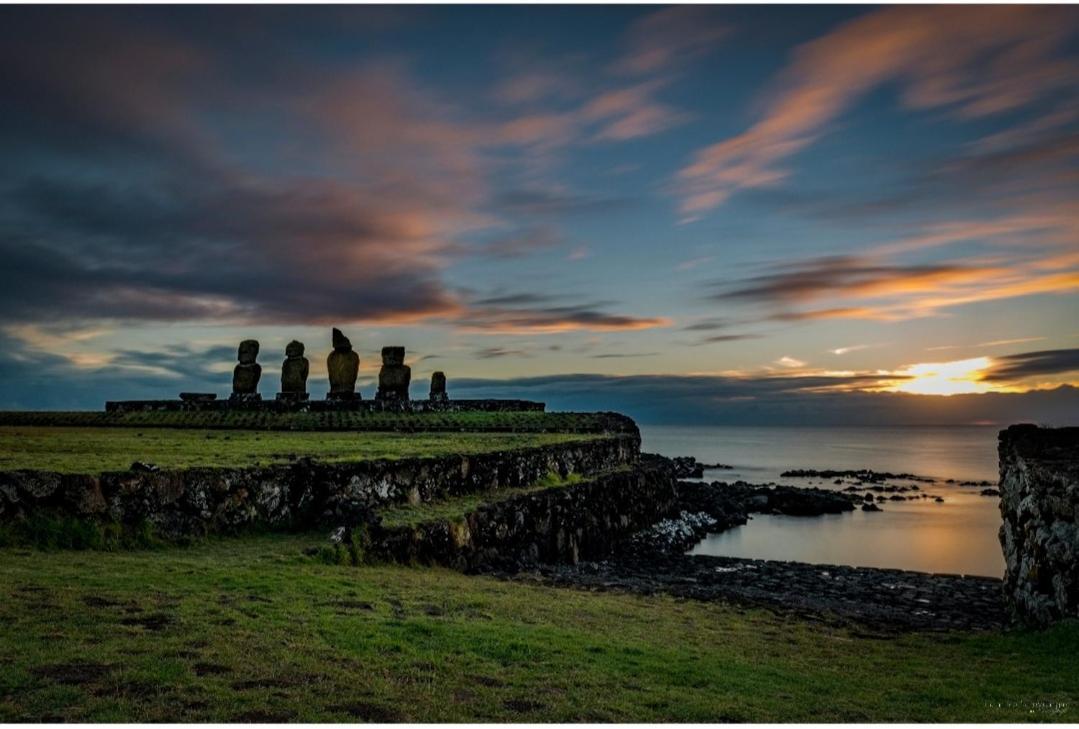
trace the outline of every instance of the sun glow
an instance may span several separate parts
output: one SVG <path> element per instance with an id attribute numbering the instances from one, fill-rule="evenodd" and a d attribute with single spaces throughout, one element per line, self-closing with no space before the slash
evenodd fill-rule
<path id="1" fill-rule="evenodd" d="M 928 395 L 947 395 L 978 393 L 983 393 L 993 389 L 990 384 L 982 379 L 986 370 L 991 366 L 992 362 L 987 356 L 963 360 L 937 363 L 917 363 L 900 370 L 896 374 L 909 378 L 896 382 L 885 390 L 889 391 Z"/>

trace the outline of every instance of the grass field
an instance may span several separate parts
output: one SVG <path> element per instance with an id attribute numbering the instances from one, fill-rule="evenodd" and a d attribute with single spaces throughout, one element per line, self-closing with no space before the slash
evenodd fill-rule
<path id="1" fill-rule="evenodd" d="M 188 468 L 196 466 L 217 466 L 240 467 L 287 462 L 298 456 L 309 456 L 323 462 L 333 462 L 478 453 L 583 440 L 600 437 L 584 434 L 526 433 L 455 433 L 311 432 L 130 428 L 0 426 L 0 470 L 33 469 L 72 473 L 97 473 L 113 470 L 127 470 L 134 461 L 148 462 L 163 468 Z"/>
<path id="2" fill-rule="evenodd" d="M 475 411 L 402 413 L 358 411 L 314 412 L 274 412 L 233 410 L 216 412 L 139 412 L 119 413 L 80 411 L 12 411 L 0 412 L 0 426 L 89 427 L 145 428 L 149 427 L 172 428 L 319 431 L 348 430 L 352 431 L 515 432 L 600 432 L 613 425 L 610 418 L 600 413 L 543 412 L 520 411 L 492 412 Z"/>
<path id="3" fill-rule="evenodd" d="M 915 635 L 887 638 L 751 609 L 666 598 L 594 593 L 507 583 L 434 569 L 326 566 L 301 555 L 302 549 L 325 538 L 281 535 L 209 541 L 188 549 L 102 553 L 0 551 L 0 721 L 458 721 L 462 720 L 597 721 L 984 721 L 1079 720 L 1079 625 L 1073 622 L 1042 633 Z"/>
<path id="4" fill-rule="evenodd" d="M 414 525 L 430 521 L 445 521 L 458 519 L 486 504 L 496 503 L 518 496 L 551 488 L 569 486 L 582 482 L 585 478 L 579 473 L 570 474 L 564 479 L 553 473 L 535 483 L 525 487 L 492 489 L 431 502 L 408 503 L 398 504 L 379 510 L 383 525 L 390 528 L 399 526 Z"/>

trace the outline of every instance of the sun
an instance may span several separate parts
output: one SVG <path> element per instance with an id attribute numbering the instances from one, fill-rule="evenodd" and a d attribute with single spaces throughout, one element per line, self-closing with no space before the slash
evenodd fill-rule
<path id="1" fill-rule="evenodd" d="M 889 391 L 926 395 L 948 395 L 982 393 L 992 390 L 991 385 L 982 379 L 986 370 L 991 366 L 992 362 L 987 356 L 963 360 L 937 363 L 917 363 L 900 370 L 896 374 L 908 377 L 885 389 Z"/>

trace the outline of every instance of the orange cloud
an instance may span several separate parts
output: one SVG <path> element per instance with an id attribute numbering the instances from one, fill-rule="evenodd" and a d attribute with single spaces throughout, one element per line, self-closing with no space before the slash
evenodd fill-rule
<path id="1" fill-rule="evenodd" d="M 854 20 L 796 50 L 760 120 L 742 134 L 701 149 L 678 176 L 682 212 L 690 219 L 719 205 L 737 190 L 773 185 L 788 176 L 782 162 L 819 138 L 830 122 L 868 91 L 892 80 L 903 83 L 903 102 L 915 108 L 947 107 L 964 116 L 979 116 L 1015 109 L 1075 83 L 1076 63 L 1054 59 L 1054 54 L 1065 44 L 1074 26 L 1074 9 L 1027 6 L 907 6 L 880 9 Z"/>

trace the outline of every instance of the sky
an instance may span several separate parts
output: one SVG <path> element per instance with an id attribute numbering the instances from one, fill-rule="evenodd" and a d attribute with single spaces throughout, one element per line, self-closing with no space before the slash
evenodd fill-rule
<path id="1" fill-rule="evenodd" d="M 415 396 L 423 396 L 432 370 L 446 371 L 451 396 L 533 396 L 561 409 L 621 409 L 646 422 L 871 423 L 1076 421 L 1079 395 L 1079 8 L 1064 6 L 448 6 L 4 7 L 0 25 L 0 408 L 99 409 L 106 399 L 174 397 L 182 389 L 228 393 L 239 340 L 259 339 L 263 397 L 273 397 L 286 342 L 306 343 L 312 395 L 323 396 L 331 326 L 342 327 L 361 356 L 360 390 L 372 396 L 382 345 L 406 345 Z"/>

